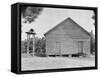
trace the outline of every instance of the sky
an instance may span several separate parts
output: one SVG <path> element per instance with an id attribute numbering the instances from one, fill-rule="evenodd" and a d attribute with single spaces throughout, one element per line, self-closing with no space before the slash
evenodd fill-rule
<path id="1" fill-rule="evenodd" d="M 91 32 L 92 29 L 94 34 L 95 33 L 94 30 L 95 32 L 94 25 L 94 20 L 91 18 L 93 15 L 94 14 L 92 10 L 85 10 L 71 9 L 67 9 L 53 8 L 43 8 L 43 11 L 41 13 L 37 18 L 36 20 L 35 18 L 35 21 L 29 24 L 30 23 L 23 23 L 22 21 L 22 40 L 25 40 L 27 38 L 25 32 L 29 31 L 32 27 L 35 31 L 36 32 L 36 36 L 40 38 L 44 36 L 43 34 L 45 33 L 52 28 L 61 22 L 69 17 L 72 19 L 86 30 L 89 32 Z"/>

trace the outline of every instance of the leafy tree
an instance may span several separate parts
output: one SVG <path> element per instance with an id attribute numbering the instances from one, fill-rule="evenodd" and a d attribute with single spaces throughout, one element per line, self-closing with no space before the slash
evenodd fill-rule
<path id="1" fill-rule="evenodd" d="M 43 9 L 42 7 L 38 7 L 26 6 L 21 6 L 21 15 L 24 20 L 24 24 L 25 23 L 29 22 L 30 23 L 34 21 L 41 12 Z"/>
<path id="2" fill-rule="evenodd" d="M 95 21 L 95 17 L 96 13 L 97 12 L 93 11 L 94 16 L 93 14 L 92 19 L 94 20 L 94 24 L 93 22 L 94 26 L 96 25 Z"/>
<path id="3" fill-rule="evenodd" d="M 90 34 L 91 36 L 91 53 L 94 54 L 95 54 L 95 39 L 93 33 L 93 32 L 92 30 Z"/>
<path id="4" fill-rule="evenodd" d="M 44 36 L 41 40 L 41 48 L 44 49 L 45 49 L 46 45 L 46 40 Z"/>
<path id="5" fill-rule="evenodd" d="M 45 56 L 45 52 L 46 52 L 45 48 L 46 44 L 45 46 L 45 40 L 47 40 L 43 37 L 44 38 L 36 38 L 35 43 L 35 49 L 36 55 L 41 56 Z"/>
<path id="6" fill-rule="evenodd" d="M 25 41 L 20 42 L 23 43 L 21 45 L 21 49 L 22 53 L 27 53 L 27 42 Z"/>

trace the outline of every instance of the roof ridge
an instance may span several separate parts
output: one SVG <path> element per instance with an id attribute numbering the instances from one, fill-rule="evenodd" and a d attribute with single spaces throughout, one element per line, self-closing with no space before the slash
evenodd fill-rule
<path id="1" fill-rule="evenodd" d="M 45 35 L 52 30 L 57 27 L 62 23 L 68 20 L 71 20 L 73 22 L 85 32 L 89 35 L 90 35 L 89 32 L 82 27 L 71 18 L 69 17 L 65 19 L 52 28 L 45 33 L 43 34 Z"/>
<path id="2" fill-rule="evenodd" d="M 69 17 L 65 19 L 60 22 L 55 26 L 51 28 L 51 29 L 44 33 L 44 35 L 45 35 L 53 29 L 58 26 L 59 26 L 59 24 L 63 23 L 65 21 L 69 18 L 71 17 Z"/>

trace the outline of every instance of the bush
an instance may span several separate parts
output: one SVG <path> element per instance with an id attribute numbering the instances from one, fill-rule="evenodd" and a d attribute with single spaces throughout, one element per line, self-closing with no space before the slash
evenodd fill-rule
<path id="1" fill-rule="evenodd" d="M 37 48 L 35 50 L 35 55 L 38 56 L 42 57 L 46 57 L 45 51 L 46 53 L 45 49 Z"/>

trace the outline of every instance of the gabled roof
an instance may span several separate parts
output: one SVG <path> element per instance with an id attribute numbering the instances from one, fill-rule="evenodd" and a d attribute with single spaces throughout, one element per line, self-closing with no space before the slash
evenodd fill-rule
<path id="1" fill-rule="evenodd" d="M 69 17 L 68 18 L 64 20 L 60 23 L 48 31 L 43 35 L 47 36 L 46 35 L 57 27 L 61 25 L 59 24 L 61 24 L 67 21 L 68 20 L 72 21 L 74 24 L 75 24 L 86 33 L 90 36 L 89 32 L 87 31 L 82 27 Z"/>

